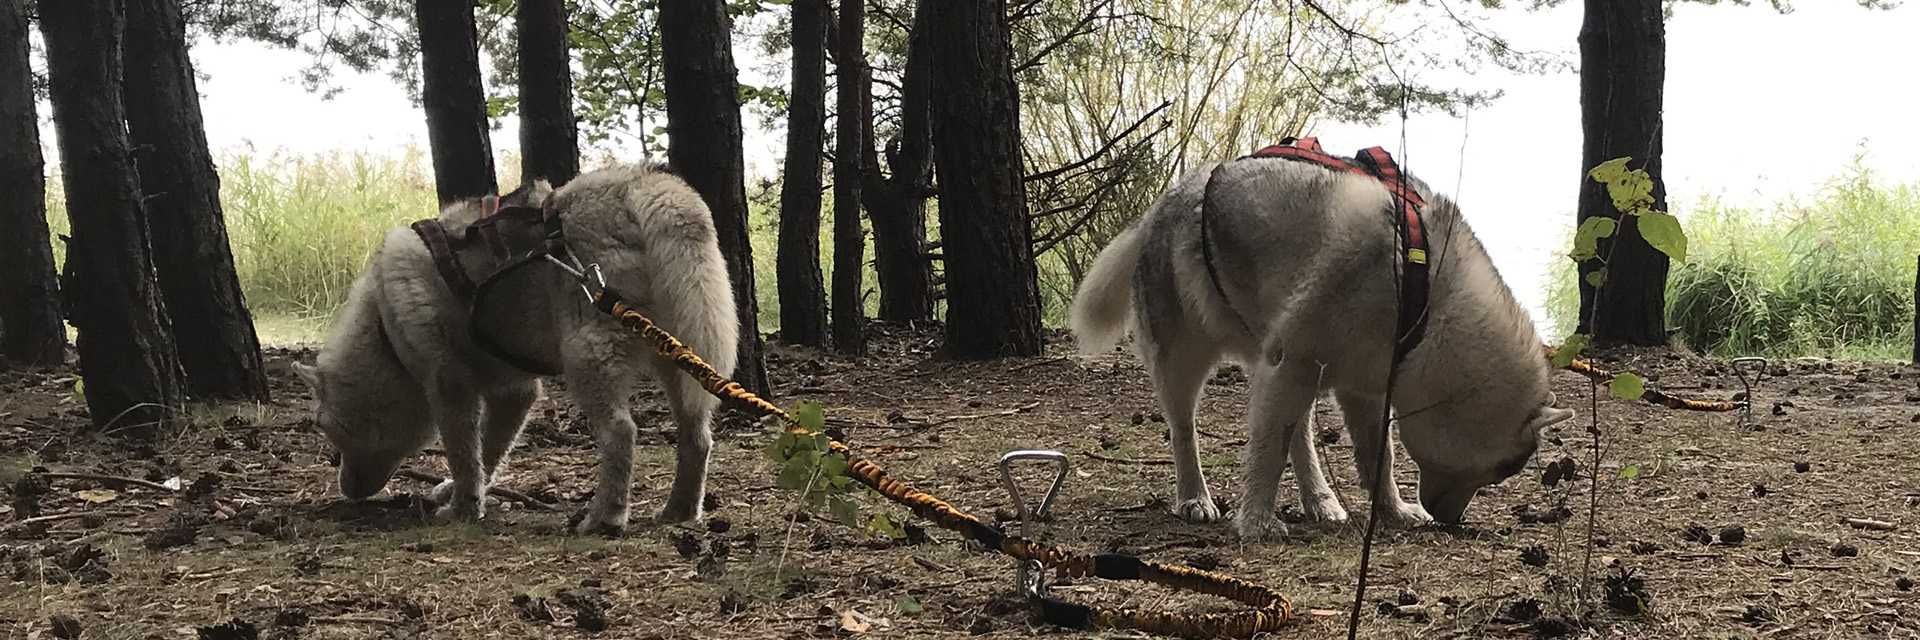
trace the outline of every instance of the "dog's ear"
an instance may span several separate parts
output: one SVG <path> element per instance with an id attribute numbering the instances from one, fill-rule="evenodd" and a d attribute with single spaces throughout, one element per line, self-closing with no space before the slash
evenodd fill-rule
<path id="1" fill-rule="evenodd" d="M 1547 427 L 1573 418 L 1576 414 L 1574 410 L 1555 408 L 1550 403 L 1539 408 L 1529 416 L 1527 427 L 1536 432 Z"/>
<path id="2" fill-rule="evenodd" d="M 319 375 L 316 368 L 296 361 L 292 363 L 292 367 L 297 376 L 309 386 L 317 388 L 319 385 Z"/>
<path id="3" fill-rule="evenodd" d="M 541 207 L 552 193 L 552 189 L 549 182 L 544 179 L 537 179 L 501 197 L 501 206 L 514 206 Z"/>

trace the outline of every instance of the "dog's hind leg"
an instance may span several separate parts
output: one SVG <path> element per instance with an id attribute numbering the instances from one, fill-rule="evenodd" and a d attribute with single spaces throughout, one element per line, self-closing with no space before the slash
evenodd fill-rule
<path id="1" fill-rule="evenodd" d="M 1235 529 L 1244 541 L 1257 541 L 1270 539 L 1285 532 L 1285 526 L 1273 515 L 1280 477 L 1288 465 L 1289 452 L 1298 432 L 1307 431 L 1320 376 L 1320 368 L 1317 363 L 1282 360 L 1263 361 L 1250 365 L 1248 458 L 1245 464 L 1245 495 L 1235 518 Z"/>
<path id="2" fill-rule="evenodd" d="M 1148 341 L 1142 350 L 1160 402 L 1166 417 L 1176 477 L 1176 500 L 1172 507 L 1173 513 L 1185 521 L 1197 523 L 1219 521 L 1221 514 L 1210 493 L 1197 454 L 1196 434 L 1197 404 L 1205 381 L 1218 355 L 1214 350 L 1199 345 L 1197 340 L 1176 344 L 1159 342 L 1151 338 L 1142 338 Z"/>
<path id="3" fill-rule="evenodd" d="M 656 368 L 677 427 L 675 475 L 667 502 L 656 519 L 662 523 L 676 523 L 700 520 L 702 516 L 706 477 L 713 439 L 710 425 L 718 400 L 701 388 L 697 382 L 668 363 L 663 362 Z"/>
<path id="4" fill-rule="evenodd" d="M 1382 502 L 1384 522 L 1393 526 L 1410 527 L 1432 522 L 1432 518 L 1420 505 L 1402 501 L 1393 474 L 1394 463 L 1391 442 L 1380 439 L 1379 427 L 1385 405 L 1384 397 L 1338 391 L 1336 397 L 1354 444 L 1354 452 L 1360 485 L 1368 490 L 1370 498 L 1376 494 Z M 1383 460 L 1382 472 L 1376 472 L 1377 463 Z M 1381 447 L 1387 447 L 1383 459 Z"/>

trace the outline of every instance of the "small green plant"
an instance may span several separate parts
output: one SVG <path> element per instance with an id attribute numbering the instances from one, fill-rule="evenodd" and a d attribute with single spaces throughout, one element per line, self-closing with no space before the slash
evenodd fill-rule
<path id="1" fill-rule="evenodd" d="M 826 509 L 835 521 L 871 534 L 899 540 L 906 538 L 906 532 L 898 520 L 883 510 L 875 510 L 863 516 L 859 499 L 885 499 L 848 474 L 849 462 L 845 455 L 831 450 L 831 439 L 824 431 L 825 419 L 823 406 L 816 402 L 801 402 L 791 412 L 799 425 L 799 430 L 777 425 L 778 435 L 765 449 L 767 456 L 780 466 L 776 486 L 782 489 L 799 491 L 804 508 L 812 510 Z"/>
<path id="2" fill-rule="evenodd" d="M 1605 161 L 1588 172 L 1590 178 L 1605 185 L 1615 208 L 1624 216 L 1634 216 L 1636 228 L 1649 244 L 1676 261 L 1686 262 L 1687 238 L 1676 217 L 1654 208 L 1653 181 L 1643 169 L 1629 169 L 1630 156 Z M 1587 219 L 1577 228 L 1569 256 L 1575 263 L 1593 260 L 1606 264 L 1611 256 L 1601 256 L 1598 251 L 1600 239 L 1613 237 L 1620 227 L 1621 221 L 1605 216 L 1595 216 Z M 1621 372 L 1608 383 L 1611 396 L 1624 400 L 1637 400 L 1645 394 L 1645 380 L 1632 372 Z M 1591 336 L 1573 333 L 1554 350 L 1552 358 L 1555 367 L 1566 367 L 1591 344 Z M 1597 290 L 1607 285 L 1608 268 L 1603 266 L 1586 275 L 1586 282 Z"/>

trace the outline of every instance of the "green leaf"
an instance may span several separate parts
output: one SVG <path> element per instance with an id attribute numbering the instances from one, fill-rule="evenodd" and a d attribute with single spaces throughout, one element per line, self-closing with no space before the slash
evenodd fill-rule
<path id="1" fill-rule="evenodd" d="M 839 454 L 828 453 L 819 459 L 820 472 L 824 477 L 835 479 L 847 477 L 848 462 L 845 457 Z"/>
<path id="2" fill-rule="evenodd" d="M 782 489 L 797 490 L 805 488 L 811 479 L 816 466 L 801 456 L 797 456 L 787 460 L 779 473 L 777 480 L 777 486 Z"/>
<path id="3" fill-rule="evenodd" d="M 1613 218 L 1597 216 L 1586 219 L 1581 223 L 1576 232 L 1573 251 L 1571 257 L 1578 261 L 1590 260 L 1598 257 L 1597 248 L 1598 239 L 1614 236 L 1618 223 Z"/>
<path id="4" fill-rule="evenodd" d="M 1618 180 L 1630 170 L 1625 166 L 1632 160 L 1631 156 L 1612 159 L 1601 163 L 1589 171 L 1589 176 L 1596 181 L 1603 183 L 1610 183 Z"/>
<path id="5" fill-rule="evenodd" d="M 1650 212 L 1639 219 L 1637 227 L 1641 236 L 1652 246 L 1678 262 L 1685 262 L 1688 243 L 1687 238 L 1677 218 L 1669 214 L 1658 212 Z"/>
<path id="6" fill-rule="evenodd" d="M 815 401 L 807 401 L 799 404 L 793 412 L 796 421 L 803 427 L 810 431 L 817 432 L 824 430 L 824 410 L 821 404 Z"/>
<path id="7" fill-rule="evenodd" d="M 843 496 L 835 496 L 829 499 L 829 506 L 835 520 L 846 526 L 858 526 L 858 506 L 851 500 Z"/>
<path id="8" fill-rule="evenodd" d="M 769 444 L 764 450 L 771 461 L 778 462 L 785 462 L 790 458 L 792 445 L 797 441 L 793 433 L 782 433 Z"/>
<path id="9" fill-rule="evenodd" d="M 76 377 L 73 384 L 73 392 L 77 399 L 85 401 L 86 392 L 84 380 Z"/>
<path id="10" fill-rule="evenodd" d="M 913 596 L 904 596 L 896 600 L 895 605 L 897 610 L 904 614 L 915 615 L 922 613 L 925 607 Z"/>
<path id="11" fill-rule="evenodd" d="M 1571 365 L 1572 361 L 1578 357 L 1590 344 L 1590 336 L 1583 334 L 1572 334 L 1553 352 L 1552 363 L 1557 368 L 1565 368 Z"/>
<path id="12" fill-rule="evenodd" d="M 1606 268 L 1603 267 L 1594 271 L 1588 273 L 1585 279 L 1588 284 L 1596 289 L 1603 287 L 1607 280 L 1608 272 Z"/>
<path id="13" fill-rule="evenodd" d="M 868 530 L 873 533 L 886 535 L 895 539 L 902 539 L 906 536 L 904 530 L 896 524 L 883 512 L 875 512 L 868 523 Z"/>
<path id="14" fill-rule="evenodd" d="M 1631 372 L 1618 373 L 1610 382 L 1609 387 L 1610 393 L 1616 398 L 1624 400 L 1638 400 L 1645 394 L 1645 382 L 1643 378 Z"/>
<path id="15" fill-rule="evenodd" d="M 1637 478 L 1640 474 L 1640 466 L 1631 464 L 1620 469 L 1619 474 L 1619 478 L 1626 480 L 1631 480 Z"/>
<path id="16" fill-rule="evenodd" d="M 1605 185 L 1616 209 L 1623 213 L 1638 215 L 1649 212 L 1653 202 L 1651 177 L 1643 170 L 1626 168 L 1632 157 L 1623 157 L 1601 163 L 1589 172 L 1590 177 Z"/>

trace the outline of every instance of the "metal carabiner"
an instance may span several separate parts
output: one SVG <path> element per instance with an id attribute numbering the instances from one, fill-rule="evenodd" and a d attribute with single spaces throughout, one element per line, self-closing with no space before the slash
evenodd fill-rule
<path id="1" fill-rule="evenodd" d="M 599 265 L 594 263 L 582 267 L 576 257 L 569 253 L 567 257 L 573 264 L 561 260 L 551 253 L 545 253 L 544 258 L 576 279 L 576 283 L 580 288 L 585 296 L 588 303 L 593 304 L 596 299 L 596 291 L 589 287 L 590 282 L 601 291 L 606 289 L 606 281 Z"/>
<path id="2" fill-rule="evenodd" d="M 1751 416 L 1752 406 L 1755 400 L 1753 393 L 1754 388 L 1764 374 L 1766 366 L 1769 362 L 1767 358 L 1751 356 L 1736 358 L 1731 363 L 1731 369 L 1743 386 L 1743 400 L 1740 405 L 1740 427 L 1744 429 L 1752 427 Z M 1759 365 L 1754 367 L 1746 365 Z"/>
<path id="3" fill-rule="evenodd" d="M 1002 456 L 998 464 L 1003 482 L 1016 506 L 1020 521 L 1019 537 L 1035 541 L 1037 534 L 1035 520 L 1048 518 L 1053 502 L 1061 490 L 1070 469 L 1069 459 L 1064 453 L 1053 450 L 1016 450 Z M 1011 468 L 1012 463 L 1021 460 L 1036 460 L 1059 463 L 1053 480 L 1036 509 L 1030 509 L 1012 475 Z M 1047 590 L 1043 568 L 1034 560 L 1016 560 L 1017 576 L 1017 588 L 1030 597 L 1042 597 Z"/>

